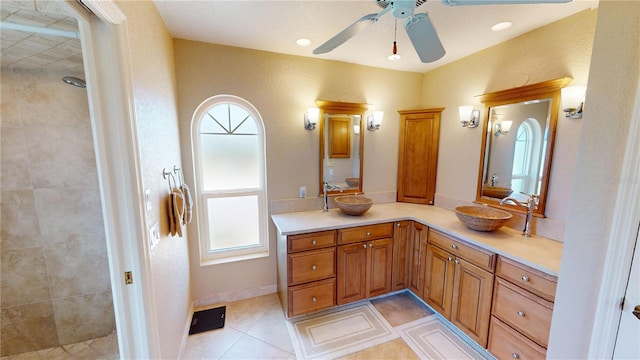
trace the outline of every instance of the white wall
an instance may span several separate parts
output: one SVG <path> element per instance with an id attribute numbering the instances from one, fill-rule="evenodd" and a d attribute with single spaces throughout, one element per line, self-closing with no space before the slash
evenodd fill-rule
<path id="1" fill-rule="evenodd" d="M 622 165 L 640 68 L 640 2 L 634 1 L 600 1 L 589 79 L 575 173 L 570 200 L 566 235 L 552 324 L 548 356 L 552 358 L 583 358 L 587 357 L 609 237 Z"/>

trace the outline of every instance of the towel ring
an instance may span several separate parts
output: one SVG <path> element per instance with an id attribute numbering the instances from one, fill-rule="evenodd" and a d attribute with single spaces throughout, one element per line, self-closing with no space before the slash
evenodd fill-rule
<path id="1" fill-rule="evenodd" d="M 163 178 L 168 180 L 169 190 L 170 193 L 173 192 L 173 189 L 178 187 L 177 184 L 176 180 L 174 176 L 171 172 L 167 171 L 165 167 L 163 170 Z M 173 179 L 173 188 L 171 184 Z"/>
<path id="2" fill-rule="evenodd" d="M 181 168 L 174 165 L 174 169 L 173 170 L 176 175 L 177 175 L 180 182 L 180 186 L 182 186 L 184 184 L 184 180 L 183 175 Z"/>

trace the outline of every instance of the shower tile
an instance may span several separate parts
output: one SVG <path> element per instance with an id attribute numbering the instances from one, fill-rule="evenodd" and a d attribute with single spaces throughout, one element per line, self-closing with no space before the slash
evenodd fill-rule
<path id="1" fill-rule="evenodd" d="M 19 126 L 7 126 L 3 124 L 3 126 L 1 129 L 1 143 L 0 148 L 3 159 L 5 155 L 9 155 L 22 154 L 26 153 L 25 139 L 22 128 Z"/>
<path id="2" fill-rule="evenodd" d="M 31 248 L 29 249 L 11 250 L 9 251 L 3 250 L 1 256 L 1 272 L 0 276 L 1 282 L 1 304 L 3 308 L 8 307 L 50 300 L 50 295 L 45 257 L 41 248 Z"/>
<path id="3" fill-rule="evenodd" d="M 4 190 L 15 190 L 32 189 L 31 175 L 27 153 L 17 154 L 8 154 L 1 150 L 2 152 L 2 159 L 0 165 L 1 170 L 0 187 Z"/>
<path id="4" fill-rule="evenodd" d="M 56 327 L 60 344 L 68 344 L 75 343 L 109 335 L 115 330 L 115 322 L 111 291 L 107 291 L 102 293 L 78 296 L 54 300 L 53 304 Z"/>
<path id="5" fill-rule="evenodd" d="M 34 190 L 35 206 L 43 242 L 47 245 L 74 240 L 78 240 L 87 245 L 105 248 L 104 228 L 99 190 L 95 188 L 39 189 Z"/>
<path id="6" fill-rule="evenodd" d="M 110 279 L 107 254 L 105 245 L 97 246 L 78 239 L 73 239 L 66 242 L 45 247 L 45 255 L 49 272 L 49 276 L 52 298 L 58 299 L 86 294 L 101 293 L 110 290 Z"/>
<path id="7" fill-rule="evenodd" d="M 2 79 L 0 86 L 0 93 L 2 100 L 0 103 L 0 121 L 4 132 L 4 127 L 11 126 L 21 126 L 19 115 L 19 109 L 15 86 L 16 76 L 12 71 L 3 69 L 1 73 Z"/>
<path id="8" fill-rule="evenodd" d="M 16 191 L 4 191 L 0 192 L 0 214 L 2 221 L 2 227 L 0 232 L 2 237 L 1 247 L 3 251 L 7 250 L 27 248 L 41 246 L 41 241 L 34 194 L 34 190 L 20 190 Z"/>
<path id="9" fill-rule="evenodd" d="M 21 109 L 30 109 L 22 114 L 22 122 L 25 127 L 33 127 L 38 128 L 43 126 L 50 127 L 68 126 L 73 127 L 88 127 L 90 124 L 90 119 L 88 107 L 88 98 L 85 89 L 69 86 L 61 81 L 62 75 L 56 74 L 46 74 L 37 78 L 38 81 L 33 82 L 29 82 L 23 87 L 17 90 L 18 98 L 18 103 Z"/>
<path id="10" fill-rule="evenodd" d="M 29 134 L 26 140 L 31 166 L 32 181 L 35 188 L 52 187 L 89 187 L 98 188 L 98 183 L 96 163 L 94 152 L 92 136 L 90 127 L 78 128 L 63 126 L 44 126 L 36 128 L 25 128 L 25 132 Z"/>
<path id="11" fill-rule="evenodd" d="M 58 339 L 57 337 L 53 312 L 53 308 L 50 302 L 41 302 L 7 308 L 3 307 L 1 311 L 1 340 L 2 356 L 17 354 L 46 348 L 58 345 Z"/>

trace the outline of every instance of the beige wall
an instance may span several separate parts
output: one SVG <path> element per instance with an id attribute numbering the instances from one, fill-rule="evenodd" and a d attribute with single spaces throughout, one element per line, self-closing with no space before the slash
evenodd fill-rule
<path id="1" fill-rule="evenodd" d="M 148 224 L 160 223 L 161 240 L 151 251 L 151 263 L 156 306 L 161 358 L 177 358 L 185 335 L 185 329 L 189 321 L 190 309 L 192 303 L 189 270 L 188 237 L 168 237 L 168 220 L 166 200 L 169 191 L 167 181 L 162 177 L 163 168 L 172 169 L 174 165 L 181 166 L 181 153 L 176 104 L 176 87 L 174 57 L 172 40 L 152 1 L 125 1 L 116 3 L 127 17 L 127 22 L 135 102 L 135 119 L 137 127 L 142 175 L 145 188 L 150 188 L 152 208 L 147 215 Z"/>
<path id="2" fill-rule="evenodd" d="M 370 103 L 372 110 L 385 110 L 382 128 L 377 132 L 365 131 L 364 168 L 364 192 L 395 191 L 396 183 L 398 135 L 398 110 L 416 108 L 420 103 L 419 96 L 422 74 L 392 71 L 337 62 L 319 60 L 252 50 L 214 45 L 178 39 L 174 41 L 178 90 L 178 104 L 185 176 L 189 184 L 193 185 L 190 132 L 191 118 L 197 106 L 207 98 L 220 94 L 230 94 L 244 98 L 258 109 L 265 123 L 267 142 L 268 200 L 296 198 L 300 186 L 307 186 L 307 196 L 312 197 L 318 195 L 319 130 L 309 131 L 303 128 L 303 113 L 318 100 L 327 100 Z M 261 259 L 211 266 L 200 267 L 197 241 L 192 241 L 190 245 L 191 264 L 194 298 L 201 299 L 215 294 L 230 293 L 276 285 L 275 253 L 275 232 L 271 224 L 270 257 Z M 197 234 L 195 221 L 189 228 L 190 234 Z"/>
<path id="3" fill-rule="evenodd" d="M 463 128 L 459 125 L 458 106 L 468 104 L 482 110 L 481 119 L 484 115 L 484 107 L 474 96 L 486 93 L 568 76 L 574 79 L 570 85 L 586 85 L 596 20 L 597 10 L 588 10 L 472 55 L 424 74 L 422 93 L 422 107 L 447 107 L 442 116 L 436 192 L 436 206 L 451 208 L 458 204 L 475 200 L 482 136 L 481 127 L 473 129 Z M 564 118 L 562 112 L 559 118 L 555 150 L 546 211 L 548 218 L 537 223 L 537 232 L 553 239 L 562 240 L 563 236 L 578 138 L 582 121 Z"/>
<path id="4" fill-rule="evenodd" d="M 84 76 L 76 74 L 36 71 L 16 71 L 2 69 L 1 152 L 1 217 L 2 221 L 1 264 L 1 324 L 2 356 L 10 355 L 79 342 L 108 335 L 115 331 L 115 322 L 99 187 L 86 89 L 70 86 L 60 80 L 65 75 Z"/>
<path id="5" fill-rule="evenodd" d="M 587 358 L 604 265 L 606 259 L 610 233 L 624 156 L 640 72 L 640 1 L 601 1 L 598 13 L 598 24 L 595 36 L 584 115 L 574 179 L 572 183 L 566 236 L 553 316 L 548 357 L 553 358 Z"/>

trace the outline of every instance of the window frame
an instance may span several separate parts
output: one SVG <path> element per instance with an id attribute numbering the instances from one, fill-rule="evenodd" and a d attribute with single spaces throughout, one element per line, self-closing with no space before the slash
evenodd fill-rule
<path id="1" fill-rule="evenodd" d="M 197 107 L 192 118 L 191 127 L 191 135 L 195 190 L 194 202 L 195 206 L 194 215 L 198 232 L 200 266 L 211 265 L 265 257 L 269 255 L 267 188 L 266 147 L 266 134 L 262 117 L 256 108 L 249 102 L 239 97 L 231 95 L 216 95 L 205 100 Z M 201 149 L 200 128 L 201 121 L 207 118 L 207 110 L 222 104 L 231 104 L 243 108 L 252 116 L 256 123 L 258 142 L 259 184 L 257 188 L 244 188 L 210 191 L 204 191 L 203 171 L 200 165 L 202 161 Z M 213 198 L 248 196 L 257 195 L 258 201 L 259 240 L 258 245 L 245 247 L 229 248 L 224 250 L 210 251 L 209 242 L 210 237 L 207 200 Z"/>

